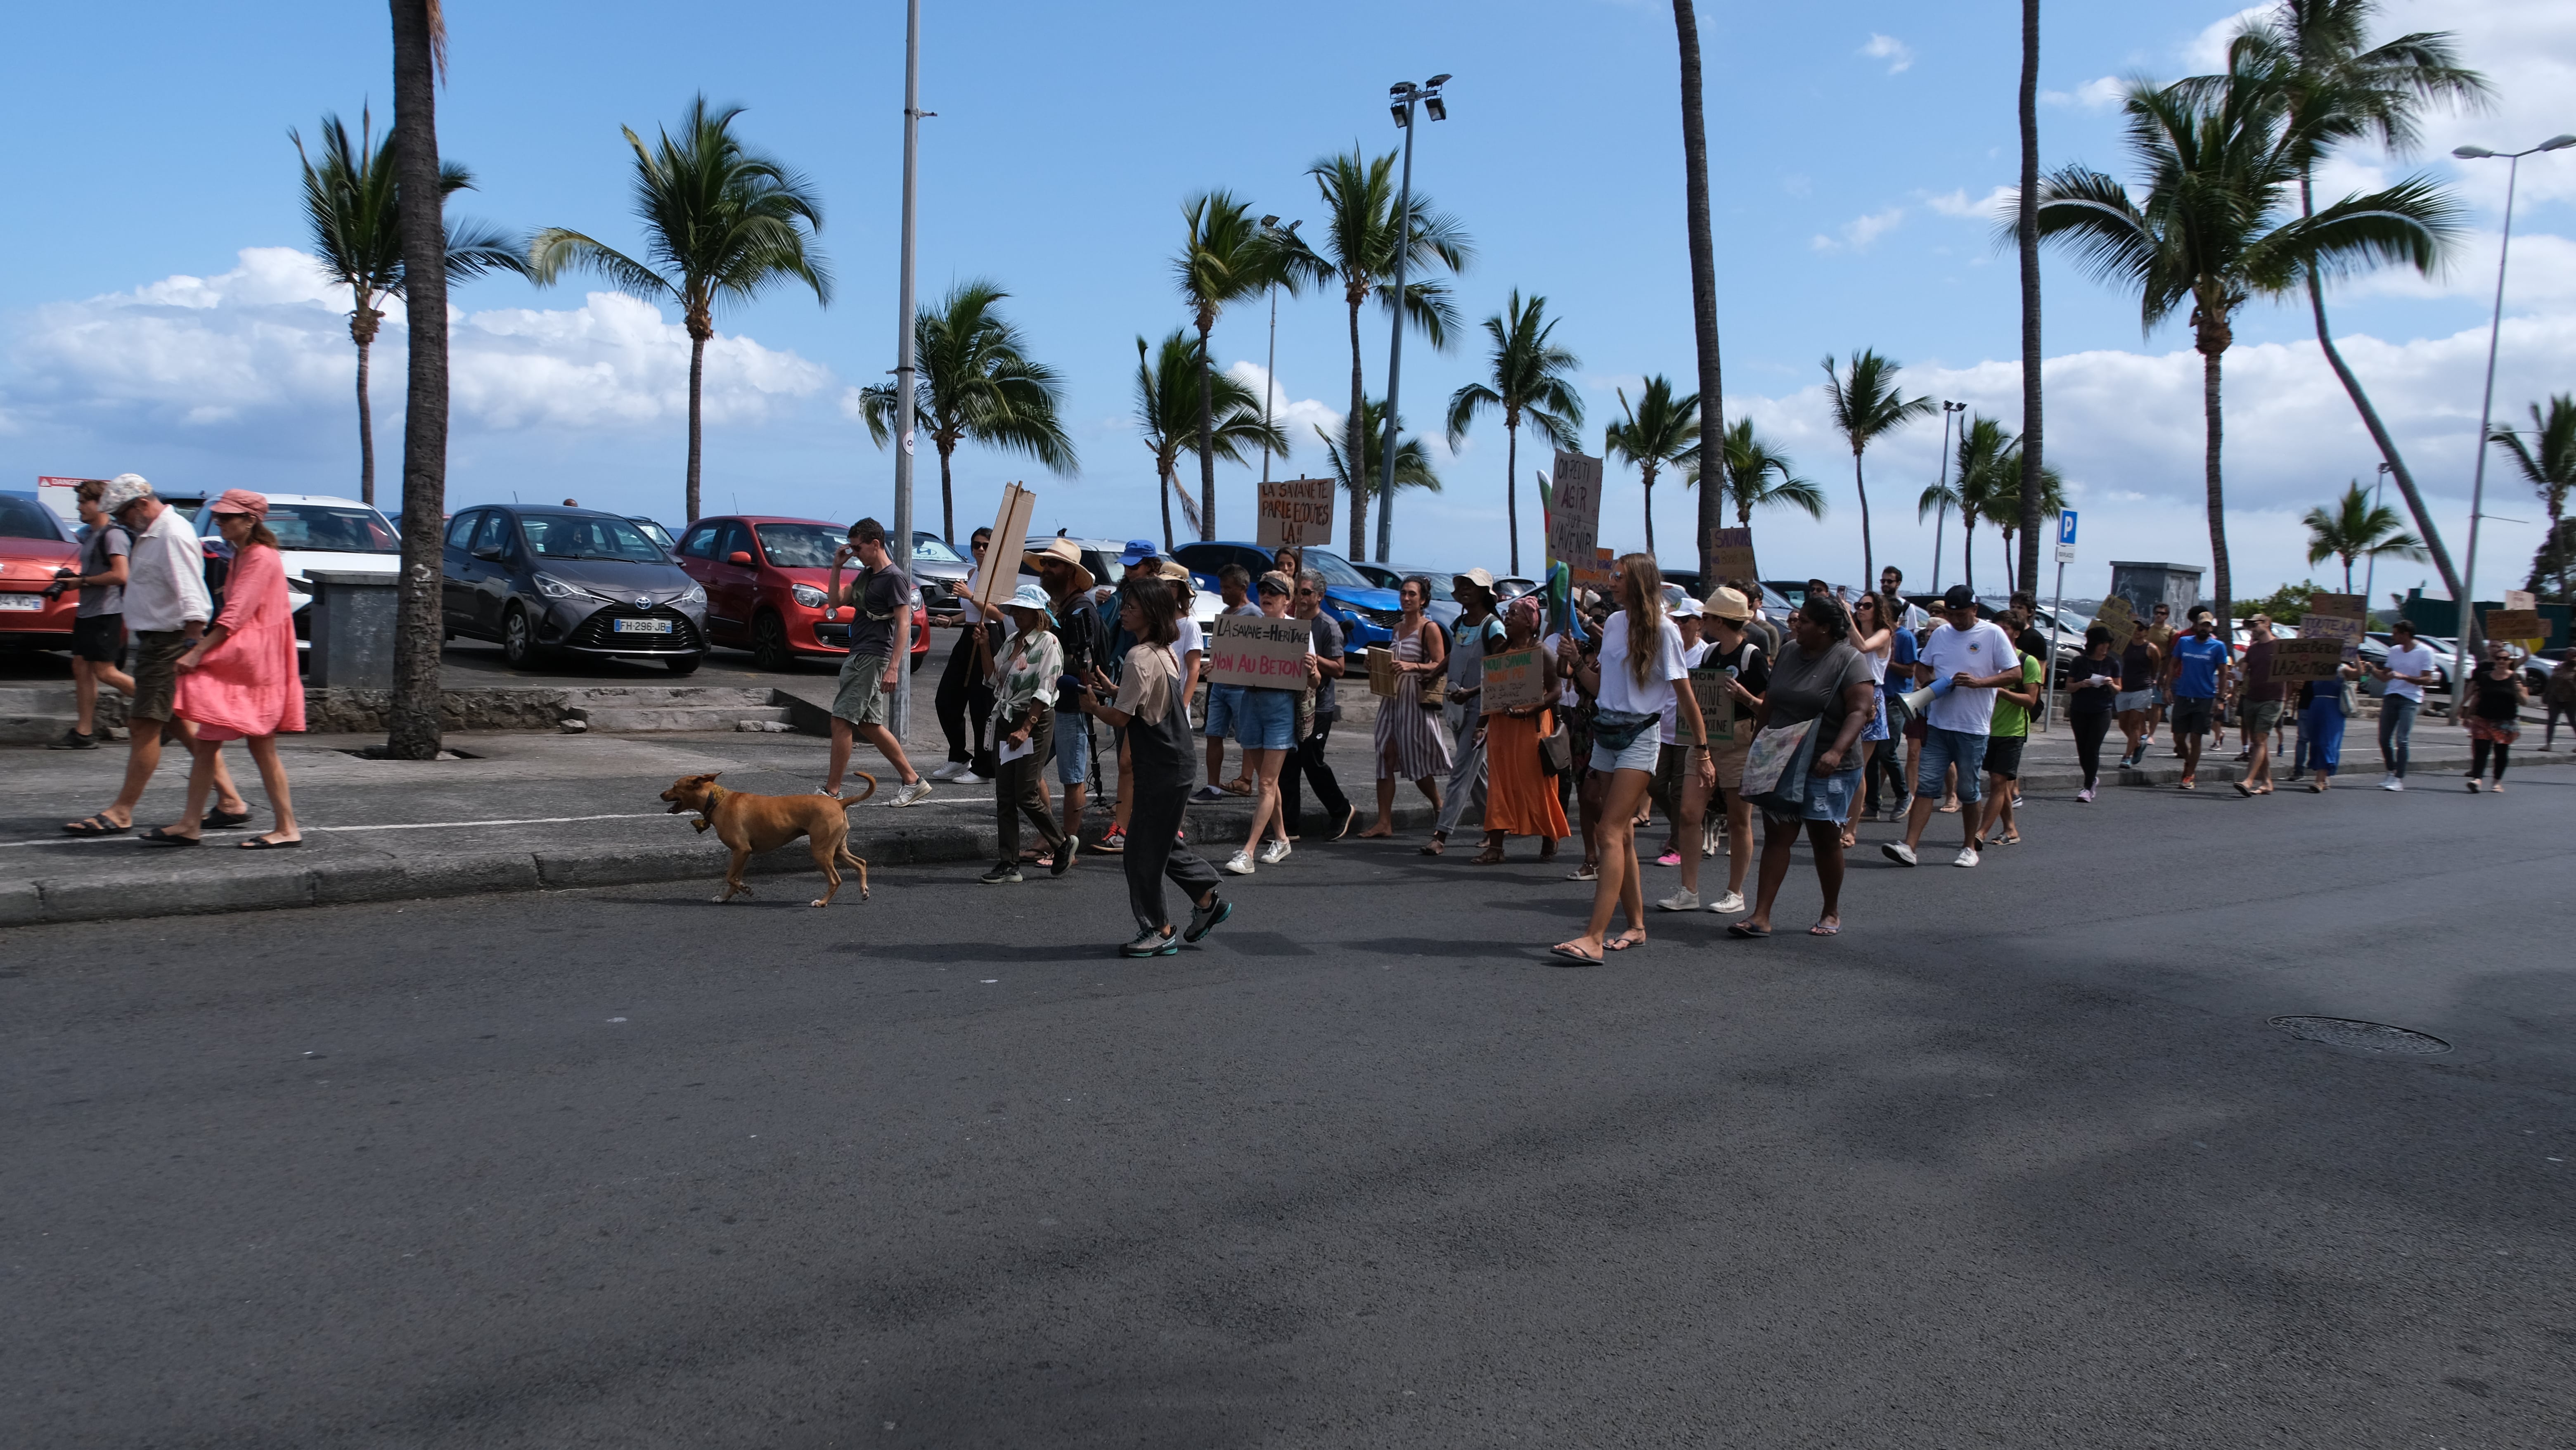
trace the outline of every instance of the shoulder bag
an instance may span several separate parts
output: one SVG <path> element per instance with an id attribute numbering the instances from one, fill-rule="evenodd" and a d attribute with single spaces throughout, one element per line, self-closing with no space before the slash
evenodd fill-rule
<path id="1" fill-rule="evenodd" d="M 1748 749 L 1741 793 L 1749 804 L 1775 815 L 1804 814 L 1808 778 L 1815 753 L 1818 719 L 1767 728 L 1757 735 Z"/>

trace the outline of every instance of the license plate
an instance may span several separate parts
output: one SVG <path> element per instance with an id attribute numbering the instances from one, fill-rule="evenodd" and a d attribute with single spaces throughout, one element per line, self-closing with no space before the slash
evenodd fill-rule
<path id="1" fill-rule="evenodd" d="M 27 594 L 0 594 L 0 611 L 41 612 L 45 606 L 45 602 L 41 595 Z"/>
<path id="2" fill-rule="evenodd" d="M 673 629 L 672 620 L 657 618 L 620 618 L 612 621 L 612 629 L 615 633 L 669 635 Z"/>

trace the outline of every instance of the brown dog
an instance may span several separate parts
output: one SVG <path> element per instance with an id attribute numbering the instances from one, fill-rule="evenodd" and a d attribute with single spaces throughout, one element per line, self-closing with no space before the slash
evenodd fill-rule
<path id="1" fill-rule="evenodd" d="M 754 894 L 743 877 L 751 853 L 776 849 L 802 836 L 809 838 L 813 859 L 827 882 L 826 892 L 809 905 L 826 908 L 842 884 L 841 863 L 857 868 L 863 901 L 869 896 L 867 864 L 847 849 L 847 807 L 868 799 L 877 788 L 874 777 L 856 772 L 867 788 L 859 797 L 755 795 L 728 790 L 716 784 L 718 772 L 681 778 L 658 797 L 671 803 L 668 814 L 695 809 L 701 818 L 693 824 L 700 833 L 712 827 L 732 854 L 719 903 Z"/>

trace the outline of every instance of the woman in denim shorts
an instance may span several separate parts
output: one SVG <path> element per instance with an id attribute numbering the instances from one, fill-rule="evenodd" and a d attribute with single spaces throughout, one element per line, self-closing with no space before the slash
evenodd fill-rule
<path id="1" fill-rule="evenodd" d="M 1256 850 L 1260 864 L 1278 864 L 1291 853 L 1279 786 L 1281 772 L 1297 741 L 1297 712 L 1302 690 L 1245 686 L 1236 691 L 1232 721 L 1235 737 L 1244 750 L 1246 774 L 1254 780 L 1252 825 L 1243 847 L 1221 867 L 1228 874 L 1247 875 L 1254 873 Z M 1286 619 L 1294 585 L 1288 576 L 1273 571 L 1262 576 L 1257 585 L 1260 610 L 1265 618 Z M 1311 688 L 1319 674 L 1310 643 L 1307 650 L 1305 688 Z M 1264 847 L 1265 832 L 1274 838 Z"/>

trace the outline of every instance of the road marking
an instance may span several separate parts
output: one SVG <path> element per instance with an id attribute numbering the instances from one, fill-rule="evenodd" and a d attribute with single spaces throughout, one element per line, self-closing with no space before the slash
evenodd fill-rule
<path id="1" fill-rule="evenodd" d="M 364 832 L 569 823 L 625 819 L 651 819 L 670 814 L 666 812 L 590 815 L 547 818 L 517 818 L 443 822 L 301 827 L 304 832 Z M 10 846 L 46 846 L 110 840 L 125 840 L 131 843 L 132 838 L 110 836 L 86 837 L 67 836 L 0 843 Z"/>

